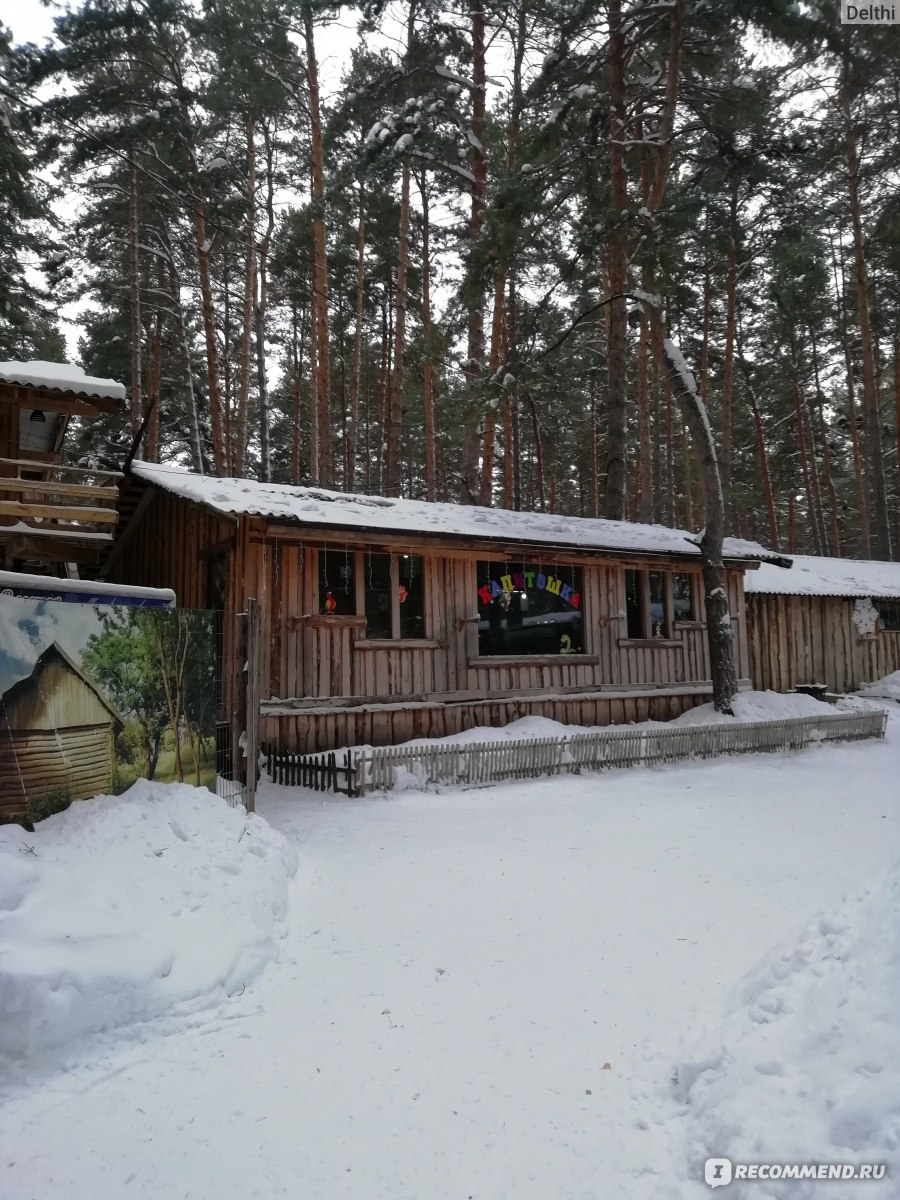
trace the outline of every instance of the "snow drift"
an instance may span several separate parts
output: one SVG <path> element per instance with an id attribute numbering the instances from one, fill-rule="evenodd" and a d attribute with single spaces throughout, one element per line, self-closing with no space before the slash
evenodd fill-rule
<path id="1" fill-rule="evenodd" d="M 900 703 L 900 670 L 859 689 L 858 695 L 869 698 L 877 698 L 890 699 Z"/>
<path id="2" fill-rule="evenodd" d="M 229 806 L 206 791 L 183 785 L 160 785 L 140 781 L 122 796 L 80 802 L 28 833 L 13 825 L 0 830 L 0 1052 L 18 1059 L 69 1047 L 85 1036 L 161 1015 L 178 1004 L 193 1010 L 244 986 L 256 976 L 272 955 L 286 907 L 287 882 L 297 866 L 295 856 L 285 839 L 261 819 Z"/>
<path id="3" fill-rule="evenodd" d="M 688 1177 L 702 1179 L 705 1158 L 724 1156 L 740 1162 L 887 1163 L 886 1179 L 860 1188 L 870 1200 L 895 1195 L 900 1172 L 900 1023 L 897 1019 L 897 997 L 900 992 L 900 862 L 830 912 L 815 919 L 797 938 L 767 955 L 741 983 L 718 1034 L 677 1067 L 676 1093 L 685 1106 L 685 1143 L 693 1148 Z M 814 1197 L 816 1181 L 734 1182 L 728 1191 L 729 1200 Z"/>

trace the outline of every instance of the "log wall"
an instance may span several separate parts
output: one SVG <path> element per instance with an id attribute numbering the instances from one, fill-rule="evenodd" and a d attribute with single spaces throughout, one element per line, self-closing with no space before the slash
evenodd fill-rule
<path id="1" fill-rule="evenodd" d="M 850 691 L 900 669 L 900 633 L 881 632 L 861 638 L 853 622 L 854 601 L 847 598 L 753 594 L 747 597 L 747 627 L 750 649 L 750 673 L 755 687 L 783 692 L 805 683 L 824 683 L 834 692 Z"/>
<path id="2" fill-rule="evenodd" d="M 383 539 L 376 544 L 353 543 L 349 548 L 424 554 L 425 562 L 425 638 L 407 641 L 367 641 L 363 620 L 319 614 L 317 540 L 272 536 L 252 533 L 246 555 L 246 587 L 260 598 L 263 617 L 262 644 L 271 648 L 262 669 L 263 719 L 261 737 L 293 752 L 364 743 L 384 745 L 418 736 L 443 736 L 480 724 L 503 724 L 520 716 L 536 713 L 569 723 L 596 725 L 647 719 L 669 719 L 712 695 L 699 570 L 695 593 L 697 620 L 677 626 L 672 639 L 630 641 L 626 636 L 623 564 L 554 556 L 554 563 L 578 563 L 583 569 L 584 654 L 481 658 L 478 654 L 477 603 L 477 563 L 492 553 L 448 550 L 437 556 L 429 545 Z M 742 574 L 736 571 L 728 575 L 739 677 L 749 686 L 749 655 L 744 623 Z M 630 561 L 629 566 L 659 570 L 659 562 Z M 326 548 L 344 547 L 332 533 Z M 534 550 L 518 557 L 540 557 Z"/>
<path id="3" fill-rule="evenodd" d="M 111 723 L 100 726 L 46 730 L 6 730 L 0 733 L 0 816 L 10 817 L 22 815 L 28 802 L 41 802 L 50 793 L 59 793 L 71 800 L 86 799 L 111 790 L 114 765 L 114 739 Z"/>
<path id="4" fill-rule="evenodd" d="M 540 549 L 436 546 L 432 540 L 331 530 L 307 531 L 271 525 L 259 518 L 221 519 L 164 492 L 158 491 L 109 571 L 110 580 L 174 588 L 179 606 L 206 606 L 206 560 L 211 548 L 227 547 L 228 583 L 226 606 L 226 705 L 238 673 L 230 657 L 234 614 L 243 610 L 249 596 L 259 600 L 262 614 L 260 695 L 263 699 L 261 737 L 288 751 L 306 751 L 360 743 L 388 744 L 415 736 L 452 734 L 477 724 L 501 724 L 526 714 L 541 714 L 564 722 L 595 725 L 671 717 L 711 696 L 700 570 L 692 563 L 633 558 L 617 561 L 552 553 L 553 563 L 579 565 L 583 571 L 583 654 L 479 659 L 477 621 L 477 562 L 490 558 L 539 559 Z M 425 637 L 407 641 L 367 641 L 363 619 L 322 616 L 318 592 L 318 549 L 422 554 L 425 572 Z M 694 571 L 696 620 L 676 627 L 671 640 L 629 640 L 626 636 L 624 569 Z M 742 572 L 728 573 L 739 679 L 749 687 L 749 655 L 745 629 Z"/>

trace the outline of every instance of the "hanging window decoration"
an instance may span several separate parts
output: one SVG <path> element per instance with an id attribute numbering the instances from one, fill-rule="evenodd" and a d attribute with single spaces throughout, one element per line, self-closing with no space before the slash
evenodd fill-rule
<path id="1" fill-rule="evenodd" d="M 355 614 L 355 599 L 353 573 L 353 557 L 340 550 L 319 550 L 319 588 L 320 612 L 328 615 L 351 616 Z"/>
<path id="2" fill-rule="evenodd" d="M 479 655 L 559 655 L 583 653 L 583 632 L 581 607 L 582 572 L 580 567 L 538 564 L 480 561 L 478 565 Z"/>
<path id="3" fill-rule="evenodd" d="M 425 636 L 424 617 L 423 559 L 418 555 L 405 554 L 397 557 L 398 591 L 400 606 L 399 619 L 400 623 L 399 636 L 404 639 L 421 638 Z"/>
<path id="4" fill-rule="evenodd" d="M 425 607 L 423 559 L 414 554 L 392 555 L 386 553 L 321 549 L 319 553 L 319 611 L 325 615 L 339 617 L 365 617 L 367 640 L 391 640 L 425 638 Z M 360 584 L 358 597 L 357 579 Z"/>

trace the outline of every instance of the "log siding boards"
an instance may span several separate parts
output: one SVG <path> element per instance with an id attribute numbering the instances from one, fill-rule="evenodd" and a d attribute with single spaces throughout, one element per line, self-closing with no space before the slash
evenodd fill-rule
<path id="1" fill-rule="evenodd" d="M 225 552 L 227 570 L 224 630 L 233 630 L 232 614 L 245 610 L 250 596 L 260 601 L 262 658 L 259 685 L 262 701 L 261 739 L 287 751 L 307 752 L 363 742 L 381 745 L 412 737 L 451 734 L 476 724 L 501 724 L 526 714 L 540 714 L 569 723 L 595 725 L 674 716 L 711 695 L 699 560 L 689 555 L 586 553 L 549 546 L 455 543 L 446 536 L 299 526 L 250 515 L 224 516 L 159 487 L 149 508 L 141 506 L 142 489 L 153 486 L 132 477 L 130 508 L 139 527 L 131 532 L 124 515 L 109 574 L 110 580 L 173 588 L 180 606 L 205 607 L 208 558 Z M 478 654 L 478 561 L 546 561 L 582 569 L 583 654 L 484 658 Z M 367 640 L 364 619 L 322 615 L 320 610 L 318 554 L 332 550 L 421 555 L 425 579 L 423 638 Z M 669 640 L 628 645 L 625 636 L 624 568 L 687 572 L 695 576 L 696 620 L 674 626 Z M 750 660 L 743 613 L 742 564 L 729 568 L 729 597 L 735 629 L 738 674 L 748 687 Z M 225 643 L 224 679 L 234 687 L 233 644 Z"/>
<path id="2" fill-rule="evenodd" d="M 10 686 L 0 698 L 0 815 L 20 816 L 30 802 L 39 802 L 55 792 L 70 800 L 83 799 L 112 790 L 115 738 L 122 729 L 122 721 L 62 649 L 54 643 L 39 656 L 30 675 Z"/>
<path id="3" fill-rule="evenodd" d="M 824 683 L 834 692 L 850 691 L 900 669 L 900 634 L 881 631 L 862 637 L 853 623 L 854 599 L 830 596 L 757 594 L 747 596 L 747 634 L 749 641 L 750 675 L 756 688 L 787 691 L 806 683 Z"/>

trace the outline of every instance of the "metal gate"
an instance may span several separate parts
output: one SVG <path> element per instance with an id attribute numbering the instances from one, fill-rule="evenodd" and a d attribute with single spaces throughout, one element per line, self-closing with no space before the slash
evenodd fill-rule
<path id="1" fill-rule="evenodd" d="M 216 738 L 216 793 L 234 807 L 241 803 L 248 812 L 255 812 L 255 800 L 259 771 L 259 743 L 260 607 L 256 598 L 249 598 L 246 612 L 235 613 L 233 631 L 233 651 L 232 656 L 222 655 L 220 661 L 229 662 L 232 675 L 230 692 L 231 704 L 227 719 L 217 721 Z M 219 636 L 225 638 L 224 618 Z"/>

